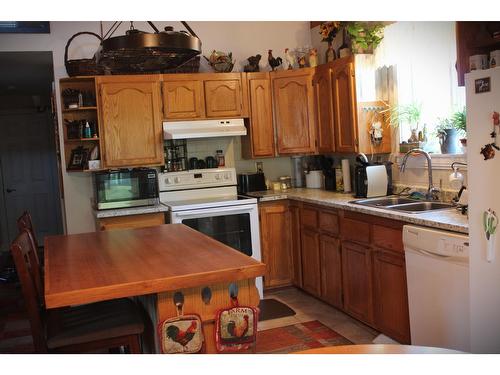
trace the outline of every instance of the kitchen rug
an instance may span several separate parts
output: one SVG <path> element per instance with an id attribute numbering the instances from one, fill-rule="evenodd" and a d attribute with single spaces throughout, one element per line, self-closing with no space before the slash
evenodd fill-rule
<path id="1" fill-rule="evenodd" d="M 287 326 L 260 331 L 257 333 L 257 344 L 256 351 L 260 354 L 281 354 L 292 353 L 309 349 L 323 347 L 345 345 L 352 345 L 353 343 L 338 333 L 316 320 L 305 322 Z"/>
<path id="2" fill-rule="evenodd" d="M 267 299 L 262 299 L 259 304 L 259 321 L 263 321 L 273 319 L 281 318 L 296 315 L 295 311 L 285 304 L 273 298 Z"/>

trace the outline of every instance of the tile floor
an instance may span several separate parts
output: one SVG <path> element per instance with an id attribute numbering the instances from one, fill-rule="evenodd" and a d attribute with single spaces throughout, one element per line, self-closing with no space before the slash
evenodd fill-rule
<path id="1" fill-rule="evenodd" d="M 258 323 L 258 330 L 264 330 L 313 320 L 317 320 L 345 337 L 355 344 L 371 344 L 379 333 L 373 329 L 354 319 L 342 312 L 294 287 L 283 289 L 263 293 L 265 298 L 274 298 L 286 304 L 296 311 L 296 315 L 288 317 L 264 321 Z"/>

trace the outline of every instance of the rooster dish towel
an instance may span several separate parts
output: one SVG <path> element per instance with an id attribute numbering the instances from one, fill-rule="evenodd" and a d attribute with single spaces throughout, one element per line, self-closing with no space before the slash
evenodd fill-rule
<path id="1" fill-rule="evenodd" d="M 184 315 L 179 317 L 168 319 L 159 324 L 159 333 L 162 353 L 170 354 L 181 353 L 196 353 L 200 352 L 203 346 L 204 335 L 203 335 L 201 318 L 198 315 L 193 314 L 189 315 Z"/>
<path id="2" fill-rule="evenodd" d="M 242 306 L 219 310 L 216 319 L 216 343 L 217 351 L 222 352 L 248 350 L 255 341 L 257 329 L 257 318 L 258 314 L 256 308 Z"/>

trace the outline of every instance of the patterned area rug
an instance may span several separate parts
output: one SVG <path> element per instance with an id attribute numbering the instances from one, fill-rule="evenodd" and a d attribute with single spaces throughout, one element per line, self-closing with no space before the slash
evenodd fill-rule
<path id="1" fill-rule="evenodd" d="M 266 354 L 278 354 L 291 353 L 304 350 L 321 347 L 344 345 L 349 345 L 353 343 L 338 333 L 316 320 L 312 321 L 300 323 L 283 327 L 275 328 L 258 332 L 257 341 L 257 353 Z"/>

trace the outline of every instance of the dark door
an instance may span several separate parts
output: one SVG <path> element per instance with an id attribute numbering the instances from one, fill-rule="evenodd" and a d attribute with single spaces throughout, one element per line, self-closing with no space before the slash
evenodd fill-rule
<path id="1" fill-rule="evenodd" d="M 3 182 L 2 198 L 5 209 L 1 219 L 3 226 L 7 229 L 2 231 L 7 238 L 1 238 L 2 250 L 7 250 L 9 244 L 17 234 L 17 228 L 16 219 L 27 209 L 31 213 L 39 245 L 43 245 L 43 240 L 46 235 L 62 233 L 62 220 L 59 190 L 57 175 L 57 164 L 55 147 L 54 132 L 50 110 L 40 113 L 15 113 L 0 115 L 0 120 L 2 135 L 0 139 L 0 170 Z"/>

